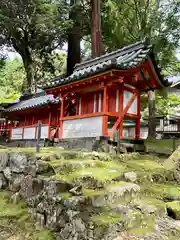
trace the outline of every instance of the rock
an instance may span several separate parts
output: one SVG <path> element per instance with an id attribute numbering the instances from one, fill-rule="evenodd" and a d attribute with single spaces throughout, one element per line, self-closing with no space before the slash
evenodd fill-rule
<path id="1" fill-rule="evenodd" d="M 37 213 L 36 214 L 36 227 L 37 229 L 42 228 L 45 226 L 45 216 L 43 214 Z"/>
<path id="2" fill-rule="evenodd" d="M 12 179 L 12 175 L 11 171 L 9 167 L 6 167 L 3 171 L 5 178 L 9 181 L 13 180 Z"/>
<path id="3" fill-rule="evenodd" d="M 0 172 L 1 172 L 7 167 L 8 161 L 8 153 L 4 152 L 5 153 L 1 152 L 0 155 Z"/>
<path id="4" fill-rule="evenodd" d="M 72 232 L 73 227 L 72 226 L 70 223 L 66 223 L 68 224 L 65 224 L 64 228 L 61 230 L 60 234 L 60 238 L 58 239 L 66 240 L 67 239 L 71 239 L 69 238 L 70 236 L 70 235 Z"/>
<path id="5" fill-rule="evenodd" d="M 119 148 L 119 153 L 122 153 L 127 154 L 127 149 L 124 145 L 120 145 Z"/>
<path id="6" fill-rule="evenodd" d="M 36 164 L 37 164 L 36 171 L 37 174 L 42 174 L 46 176 L 51 176 L 55 174 L 53 167 L 52 168 L 49 164 L 39 160 Z"/>
<path id="7" fill-rule="evenodd" d="M 180 220 L 180 201 L 174 201 L 172 202 L 167 202 L 166 204 L 168 215 L 169 216 L 174 219 L 179 220 Z"/>
<path id="8" fill-rule="evenodd" d="M 129 196 L 133 196 L 140 192 L 140 186 L 136 184 L 124 182 L 119 182 L 119 185 L 117 184 L 113 186 L 108 187 L 106 190 L 105 194 L 103 194 L 99 196 L 91 197 L 93 207 L 102 207 L 107 204 L 112 204 L 116 203 L 127 195 Z"/>
<path id="9" fill-rule="evenodd" d="M 65 224 L 65 219 L 64 219 L 62 215 L 61 217 L 61 208 L 56 208 L 56 210 L 50 214 L 47 214 L 46 226 L 49 230 L 53 231 L 57 231 L 61 229 Z"/>
<path id="10" fill-rule="evenodd" d="M 82 186 L 79 186 L 75 187 L 69 190 L 69 192 L 73 194 L 75 196 L 79 196 L 83 194 L 82 191 Z"/>
<path id="11" fill-rule="evenodd" d="M 77 153 L 75 152 L 57 152 L 56 155 L 57 159 L 64 159 L 68 160 L 73 159 L 77 157 Z"/>
<path id="12" fill-rule="evenodd" d="M 21 187 L 20 192 L 21 196 L 26 199 L 29 198 L 30 198 L 37 195 L 42 191 L 43 187 L 43 181 L 40 179 L 34 178 L 30 175 L 29 175 L 25 177 L 23 182 L 21 183 Z"/>
<path id="13" fill-rule="evenodd" d="M 24 175 L 22 174 L 18 174 L 16 175 L 12 174 L 12 177 L 10 181 L 9 182 L 9 190 L 13 192 L 18 192 L 20 189 L 21 188 L 21 184 L 24 180 Z"/>
<path id="14" fill-rule="evenodd" d="M 89 202 L 86 197 L 82 196 L 74 196 L 67 199 L 64 199 L 63 204 L 66 207 L 73 210 L 77 210 L 78 208 L 78 210 L 84 207 L 86 208 L 87 205 L 89 205 Z"/>
<path id="15" fill-rule="evenodd" d="M 11 172 L 19 173 L 23 173 L 25 168 L 27 167 L 28 159 L 26 158 L 28 158 L 26 154 L 22 153 L 10 153 L 9 156 L 9 165 Z"/>
<path id="16" fill-rule="evenodd" d="M 44 181 L 45 183 L 45 187 L 44 191 L 45 191 L 47 196 L 49 197 L 56 196 L 58 194 L 63 192 L 63 193 L 68 191 L 73 188 L 73 185 L 70 184 L 62 180 L 50 180 L 48 181 Z"/>
<path id="17" fill-rule="evenodd" d="M 85 225 L 81 218 L 75 218 L 73 221 L 73 226 L 74 224 L 75 231 L 80 232 L 82 232 L 83 233 L 86 229 Z"/>
<path id="18" fill-rule="evenodd" d="M 7 182 L 3 174 L 1 172 L 0 175 L 0 189 L 4 189 L 7 185 Z"/>
<path id="19" fill-rule="evenodd" d="M 155 216 L 162 217 L 167 215 L 166 206 L 164 202 L 158 199 L 148 197 L 144 197 L 141 199 L 134 199 L 130 204 L 133 209 L 137 209 L 141 211 L 144 215 L 154 214 Z"/>
<path id="20" fill-rule="evenodd" d="M 135 182 L 136 182 L 137 178 L 137 174 L 134 172 L 126 172 L 128 173 L 124 173 L 124 177 L 126 181 Z"/>
<path id="21" fill-rule="evenodd" d="M 72 221 L 72 219 L 76 216 L 80 214 L 80 212 L 79 211 L 67 210 L 67 212 L 66 213 L 70 221 Z"/>
<path id="22" fill-rule="evenodd" d="M 17 192 L 13 194 L 10 199 L 11 200 L 13 204 L 17 204 L 21 199 L 20 194 L 21 193 Z"/>

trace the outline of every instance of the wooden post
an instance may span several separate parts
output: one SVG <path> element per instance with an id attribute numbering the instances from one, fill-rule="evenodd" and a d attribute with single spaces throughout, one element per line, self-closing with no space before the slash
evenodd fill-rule
<path id="1" fill-rule="evenodd" d="M 117 154 L 121 153 L 120 152 L 120 131 L 118 129 L 117 134 Z"/>
<path id="2" fill-rule="evenodd" d="M 119 113 L 123 112 L 124 104 L 124 84 L 119 85 L 121 86 L 121 88 L 119 92 L 120 92 L 119 97 Z M 120 139 L 123 139 L 123 119 L 120 123 L 119 130 L 120 136 L 119 134 Z"/>
<path id="3" fill-rule="evenodd" d="M 140 94 L 138 91 L 137 96 L 137 112 L 136 127 L 136 140 L 140 140 L 140 122 L 141 118 L 140 109 Z"/>
<path id="4" fill-rule="evenodd" d="M 62 140 L 63 134 L 63 122 L 62 118 L 64 117 L 64 97 L 65 96 L 61 97 L 61 101 L 60 116 L 60 136 L 59 136 Z"/>
<path id="5" fill-rule="evenodd" d="M 103 103 L 103 110 L 104 114 L 106 114 L 108 111 L 108 94 L 107 87 L 105 84 L 104 88 Z M 108 116 L 106 115 L 104 115 L 103 118 L 103 128 L 102 130 L 103 136 L 108 136 Z"/>
<path id="6" fill-rule="evenodd" d="M 51 110 L 49 113 L 49 117 L 48 130 L 48 139 L 52 138 L 51 137 Z"/>
<path id="7" fill-rule="evenodd" d="M 41 132 L 42 122 L 40 121 L 38 121 L 37 135 L 37 141 L 36 148 L 36 152 L 39 153 L 40 151 L 40 146 Z"/>

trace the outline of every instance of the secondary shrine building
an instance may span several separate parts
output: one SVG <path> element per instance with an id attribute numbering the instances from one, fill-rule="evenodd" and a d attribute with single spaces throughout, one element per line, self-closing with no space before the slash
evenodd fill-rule
<path id="1" fill-rule="evenodd" d="M 120 131 L 120 138 L 123 138 L 124 124 L 127 120 L 131 120 L 136 123 L 134 138 L 140 139 L 140 121 L 141 117 L 140 112 L 141 103 L 140 96 L 142 92 L 158 89 L 166 86 L 167 82 L 163 80 L 157 67 L 152 49 L 146 42 L 139 42 L 99 57 L 76 65 L 73 74 L 66 78 L 57 77 L 43 86 L 44 92 L 21 99 L 19 103 L 14 104 L 5 110 L 4 114 L 11 122 L 9 129 L 11 139 L 35 139 L 37 135 L 37 126 L 38 120 L 42 120 L 42 132 L 41 137 L 50 139 L 54 137 L 61 139 L 108 136 L 112 136 L 115 131 Z"/>

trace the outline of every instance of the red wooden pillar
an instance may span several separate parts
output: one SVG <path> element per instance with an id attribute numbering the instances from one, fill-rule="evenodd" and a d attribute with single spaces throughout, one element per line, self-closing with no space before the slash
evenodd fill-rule
<path id="1" fill-rule="evenodd" d="M 60 132 L 59 136 L 62 140 L 63 134 L 63 124 L 64 110 L 64 97 L 65 96 L 61 97 L 61 101 L 60 114 Z"/>
<path id="2" fill-rule="evenodd" d="M 108 116 L 106 115 L 108 111 L 108 93 L 107 89 L 108 91 L 106 84 L 104 87 L 103 102 L 103 114 L 104 112 L 103 119 L 103 125 L 102 132 L 103 136 L 108 136 Z"/>
<path id="3" fill-rule="evenodd" d="M 51 111 L 49 112 L 49 116 L 48 129 L 48 139 L 52 138 L 51 137 Z"/>
<path id="4" fill-rule="evenodd" d="M 120 86 L 120 90 L 119 93 L 120 91 L 119 98 L 119 113 L 122 113 L 124 108 L 124 84 L 121 84 Z M 122 120 L 119 125 L 120 137 L 120 139 L 123 139 L 123 120 Z"/>
<path id="5" fill-rule="evenodd" d="M 136 127 L 136 140 L 139 140 L 140 138 L 140 121 L 141 117 L 140 110 L 140 94 L 141 93 L 137 92 L 137 112 Z"/>

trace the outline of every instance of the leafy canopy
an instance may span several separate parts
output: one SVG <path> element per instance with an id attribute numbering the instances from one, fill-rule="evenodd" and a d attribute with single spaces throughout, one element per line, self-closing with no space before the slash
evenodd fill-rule
<path id="1" fill-rule="evenodd" d="M 36 67 L 36 63 L 35 58 L 43 59 L 46 58 L 46 54 L 50 54 L 55 49 L 60 46 L 64 43 L 67 31 L 70 25 L 70 21 L 68 19 L 68 11 L 66 6 L 65 1 L 47 0 L 13 0 L 9 1 L 5 0 L 1 0 L 0 3 L 0 45 L 4 44 L 10 47 L 12 47 L 21 55 L 23 62 L 26 74 L 27 82 L 27 87 L 30 92 L 34 83 Z"/>
<path id="2" fill-rule="evenodd" d="M 107 50 L 113 50 L 138 41 L 143 39 L 148 38 L 154 46 L 154 50 L 157 55 L 160 62 L 161 67 L 169 71 L 174 71 L 173 67 L 177 60 L 175 57 L 175 50 L 179 47 L 180 29 L 179 12 L 180 14 L 180 4 L 179 0 L 160 1 L 158 0 L 104 0 L 102 15 L 102 20 L 103 38 L 105 46 Z"/>

